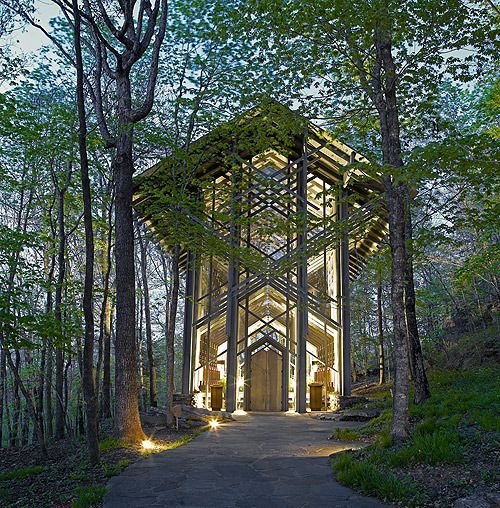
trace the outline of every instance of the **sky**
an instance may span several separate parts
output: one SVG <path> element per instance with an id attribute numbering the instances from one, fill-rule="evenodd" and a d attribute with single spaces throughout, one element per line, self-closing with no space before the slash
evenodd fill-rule
<path id="1" fill-rule="evenodd" d="M 18 42 L 14 45 L 19 53 L 33 53 L 39 50 L 40 47 L 48 43 L 47 37 L 38 29 L 27 25 L 26 27 L 15 32 L 14 37 Z M 35 18 L 44 28 L 48 29 L 50 19 L 59 15 L 59 9 L 49 0 L 35 0 L 35 6 L 37 10 Z"/>

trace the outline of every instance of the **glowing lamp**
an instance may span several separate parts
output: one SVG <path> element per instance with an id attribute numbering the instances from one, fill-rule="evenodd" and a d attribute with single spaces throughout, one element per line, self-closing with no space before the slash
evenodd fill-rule
<path id="1" fill-rule="evenodd" d="M 151 450 L 155 448 L 155 447 L 154 443 L 150 440 L 143 440 L 142 443 L 142 448 L 146 450 Z"/>
<path id="2" fill-rule="evenodd" d="M 212 430 L 216 430 L 219 426 L 220 425 L 218 421 L 215 419 L 211 419 L 209 423 L 211 431 Z"/>

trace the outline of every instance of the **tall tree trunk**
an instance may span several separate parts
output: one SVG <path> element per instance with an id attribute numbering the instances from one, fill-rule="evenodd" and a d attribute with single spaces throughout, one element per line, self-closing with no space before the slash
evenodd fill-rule
<path id="1" fill-rule="evenodd" d="M 133 172 L 133 126 L 130 116 L 132 107 L 130 81 L 128 73 L 120 72 L 116 80 L 118 101 L 119 131 L 116 147 L 116 153 L 113 163 L 113 171 L 115 186 L 115 229 L 116 310 L 115 375 L 115 388 L 116 408 L 115 421 L 117 433 L 123 440 L 136 441 L 144 437 L 138 412 L 136 332 L 135 321 L 135 296 L 134 237 L 132 212 Z"/>
<path id="2" fill-rule="evenodd" d="M 61 340 L 64 336 L 64 328 L 62 320 L 62 300 L 63 288 L 65 277 L 66 262 L 65 257 L 66 244 L 65 217 L 64 203 L 65 201 L 65 195 L 69 181 L 71 170 L 69 168 L 67 182 L 63 187 L 59 187 L 57 180 L 57 175 L 54 175 L 54 184 L 56 188 L 58 203 L 57 222 L 58 220 L 58 240 L 59 240 L 57 257 L 58 263 L 58 267 L 57 282 L 55 296 L 55 318 L 58 323 Z M 64 422 L 63 391 L 63 382 L 64 357 L 62 347 L 56 347 L 56 374 L 55 378 L 56 406 L 55 436 L 57 440 L 64 438 Z"/>
<path id="3" fill-rule="evenodd" d="M 419 335 L 416 315 L 413 264 L 412 233 L 412 222 L 410 210 L 408 210 L 406 220 L 405 231 L 407 250 L 407 254 L 405 276 L 405 302 L 407 333 L 411 376 L 414 382 L 414 403 L 419 404 L 426 400 L 430 397 L 430 392 L 424 364 L 423 357 Z"/>
<path id="4" fill-rule="evenodd" d="M 171 426 L 173 423 L 173 413 L 172 409 L 173 405 L 174 385 L 174 370 L 175 366 L 174 357 L 175 352 L 174 348 L 175 344 L 175 329 L 180 281 L 179 268 L 180 244 L 175 244 L 173 248 L 172 261 L 172 282 L 166 341 L 166 398 L 167 420 L 167 425 Z"/>
<path id="5" fill-rule="evenodd" d="M 156 367 L 154 358 L 152 336 L 151 314 L 149 288 L 147 274 L 147 240 L 142 239 L 141 231 L 138 224 L 137 228 L 140 250 L 140 261 L 143 293 L 144 297 L 144 311 L 146 338 L 146 346 L 148 361 L 149 385 L 149 402 L 151 407 L 157 407 Z"/>
<path id="6" fill-rule="evenodd" d="M 0 449 L 3 445 L 3 426 L 4 418 L 3 420 L 4 412 L 5 395 L 6 379 L 6 354 L 4 349 L 0 349 Z"/>
<path id="7" fill-rule="evenodd" d="M 408 401 L 409 397 L 409 368 L 405 312 L 404 291 L 406 260 L 405 237 L 405 225 L 407 194 L 407 189 L 404 183 L 397 180 L 396 176 L 403 167 L 401 152 L 399 122 L 396 93 L 397 74 L 392 55 L 392 43 L 389 19 L 379 22 L 374 41 L 378 60 L 374 72 L 375 93 L 373 99 L 379 115 L 382 141 L 383 163 L 393 168 L 394 176 L 389 172 L 383 176 L 388 216 L 392 262 L 391 283 L 391 296 L 393 316 L 395 354 L 395 371 L 393 405 L 393 416 L 391 432 L 392 439 L 397 442 L 407 439 L 409 431 Z M 384 72 L 383 85 L 381 75 L 382 68 Z"/>
<path id="8" fill-rule="evenodd" d="M 377 307 L 378 341 L 379 372 L 379 384 L 383 384 L 385 381 L 385 363 L 384 342 L 383 319 L 382 292 L 382 281 L 380 271 L 378 275 L 377 286 Z"/>
<path id="9" fill-rule="evenodd" d="M 84 75 L 81 42 L 81 20 L 78 5 L 78 0 L 73 0 L 74 22 L 74 37 L 76 60 L 77 82 L 76 90 L 77 94 L 77 103 L 79 122 L 79 131 L 78 135 L 84 216 L 85 236 L 85 272 L 83 302 L 83 308 L 85 324 L 85 332 L 83 354 L 83 385 L 87 422 L 86 430 L 89 450 L 89 456 L 91 464 L 95 464 L 99 461 L 97 404 L 93 373 L 94 333 L 93 299 L 94 269 L 94 247 L 92 213 L 92 201 L 87 152 L 87 132 L 84 87 Z"/>

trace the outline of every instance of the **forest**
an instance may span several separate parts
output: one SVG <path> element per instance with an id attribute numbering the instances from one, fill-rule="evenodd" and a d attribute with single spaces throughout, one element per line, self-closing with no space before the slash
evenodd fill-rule
<path id="1" fill-rule="evenodd" d="M 405 506 L 449 506 L 471 486 L 454 485 L 450 494 L 420 498 L 411 490 L 383 492 L 356 479 L 354 462 L 367 468 L 407 467 L 401 451 L 415 445 L 417 422 L 434 422 L 437 436 L 448 442 L 455 428 L 477 429 L 476 441 L 459 441 L 464 450 L 485 445 L 485 457 L 493 457 L 500 430 L 498 386 L 500 282 L 499 278 L 500 152 L 499 9 L 495 2 L 479 0 L 209 0 L 0 0 L 0 505 L 11 506 L 100 506 L 105 481 L 141 456 L 140 445 L 147 437 L 141 417 L 156 407 L 165 413 L 166 441 L 192 439 L 174 432 L 174 394 L 181 394 L 186 277 L 180 256 L 186 246 L 205 260 L 233 247 L 207 237 L 207 224 L 185 220 L 203 207 L 193 191 L 200 159 L 199 140 L 212 131 L 228 129 L 229 121 L 253 109 L 284 105 L 367 158 L 351 164 L 380 179 L 388 233 L 351 284 L 351 370 L 353 387 L 369 384 L 388 404 L 371 430 L 387 443 L 376 453 L 354 455 L 333 465 L 336 479 L 354 489 Z M 132 205 L 137 176 L 166 158 L 173 161 L 157 218 L 166 233 L 161 243 Z M 42 484 L 29 491 L 29 482 L 62 474 L 66 452 L 76 454 L 86 474 L 72 470 L 56 494 Z M 470 481 L 494 491 L 499 478 L 483 464 L 464 468 L 475 472 Z M 461 407 L 441 415 L 446 388 L 463 394 Z M 106 451 L 129 446 L 135 455 L 124 457 L 112 473 Z M 36 51 L 25 48 L 35 32 L 44 42 Z M 398 463 L 379 457 L 395 446 Z M 242 248 L 234 256 L 252 256 Z M 230 150 L 221 143 L 210 150 Z M 283 138 L 292 126 L 282 124 Z M 489 466 L 498 468 L 498 456 Z"/>

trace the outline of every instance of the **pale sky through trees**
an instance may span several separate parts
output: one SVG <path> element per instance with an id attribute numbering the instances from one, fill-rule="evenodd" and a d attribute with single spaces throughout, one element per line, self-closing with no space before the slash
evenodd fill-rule
<path id="1" fill-rule="evenodd" d="M 40 47 L 49 43 L 46 36 L 37 28 L 27 25 L 24 29 L 18 29 L 13 35 L 13 39 L 18 42 L 14 44 L 18 52 L 25 54 L 29 53 L 33 53 L 40 49 Z M 35 17 L 45 29 L 50 29 L 49 20 L 61 14 L 60 13 L 59 9 L 51 2 L 47 0 L 36 0 L 35 3 L 36 13 Z"/>

